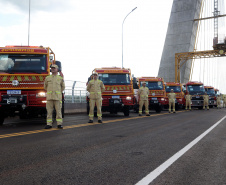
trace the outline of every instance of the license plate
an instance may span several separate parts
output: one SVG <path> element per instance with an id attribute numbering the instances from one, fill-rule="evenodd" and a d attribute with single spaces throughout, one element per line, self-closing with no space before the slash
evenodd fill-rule
<path id="1" fill-rule="evenodd" d="M 118 100 L 114 100 L 114 103 L 120 103 L 120 101 Z"/>
<path id="2" fill-rule="evenodd" d="M 17 103 L 17 99 L 9 98 L 11 99 L 7 99 L 7 104 L 13 103 Z"/>
<path id="3" fill-rule="evenodd" d="M 154 103 L 158 103 L 158 101 L 154 101 Z"/>
<path id="4" fill-rule="evenodd" d="M 113 99 L 119 99 L 121 97 L 119 96 L 112 96 Z"/>
<path id="5" fill-rule="evenodd" d="M 152 98 L 152 100 L 157 100 L 157 98 Z"/>
<path id="6" fill-rule="evenodd" d="M 21 90 L 7 90 L 7 94 L 21 94 Z"/>
<path id="7" fill-rule="evenodd" d="M 200 98 L 200 96 L 196 96 L 196 98 Z"/>

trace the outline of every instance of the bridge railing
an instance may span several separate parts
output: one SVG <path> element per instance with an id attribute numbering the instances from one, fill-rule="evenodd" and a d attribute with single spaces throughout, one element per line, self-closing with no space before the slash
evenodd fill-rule
<path id="1" fill-rule="evenodd" d="M 86 87 L 86 83 L 84 82 L 77 81 L 65 80 L 65 103 L 86 103 L 86 92 L 87 94 Z"/>

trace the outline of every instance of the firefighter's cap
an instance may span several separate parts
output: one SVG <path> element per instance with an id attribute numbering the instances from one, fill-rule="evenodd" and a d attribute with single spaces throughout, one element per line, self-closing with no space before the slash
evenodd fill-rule
<path id="1" fill-rule="evenodd" d="M 97 75 L 98 77 L 98 73 L 97 72 L 93 72 L 93 75 Z"/>
<path id="2" fill-rule="evenodd" d="M 53 64 L 49 67 L 53 68 L 57 68 L 58 70 L 58 66 L 55 64 Z"/>

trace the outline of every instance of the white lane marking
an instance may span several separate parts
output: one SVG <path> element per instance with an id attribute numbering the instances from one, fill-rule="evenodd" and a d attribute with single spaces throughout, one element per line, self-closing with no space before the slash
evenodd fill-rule
<path id="1" fill-rule="evenodd" d="M 225 116 L 217 122 L 207 130 L 191 142 L 182 149 L 179 151 L 166 161 L 154 170 L 141 180 L 137 183 L 135 184 L 138 185 L 147 185 L 149 184 L 163 172 L 178 159 L 186 152 L 196 144 L 212 130 L 226 118 L 226 116 Z"/>

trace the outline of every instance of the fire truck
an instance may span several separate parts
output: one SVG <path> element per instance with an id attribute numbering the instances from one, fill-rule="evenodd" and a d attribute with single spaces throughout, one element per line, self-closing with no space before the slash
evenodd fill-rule
<path id="1" fill-rule="evenodd" d="M 188 91 L 191 96 L 192 94 L 192 98 L 191 102 L 192 101 L 191 105 L 192 107 L 196 107 L 200 109 L 204 108 L 203 107 L 203 96 L 205 93 L 205 91 L 204 86 L 202 82 L 192 81 L 190 81 L 184 85 L 185 91 L 185 93 L 186 95 Z"/>
<path id="2" fill-rule="evenodd" d="M 105 87 L 105 91 L 102 94 L 102 111 L 105 112 L 109 112 L 112 114 L 117 114 L 117 112 L 123 112 L 125 116 L 129 116 L 131 108 L 132 109 L 133 109 L 135 100 L 133 90 L 133 81 L 131 73 L 131 71 L 129 68 L 109 67 L 104 67 L 102 68 L 97 68 L 93 70 L 93 72 L 97 72 L 100 80 L 102 81 Z M 87 114 L 89 114 L 89 94 L 87 94 Z M 94 111 L 94 116 L 96 116 L 96 107 Z M 88 81 L 91 80 L 91 76 L 88 80 Z"/>
<path id="3" fill-rule="evenodd" d="M 205 90 L 205 91 L 207 94 L 208 96 L 209 94 L 209 107 L 212 108 L 215 106 L 216 106 L 216 97 L 214 87 L 210 86 L 204 86 Z"/>
<path id="4" fill-rule="evenodd" d="M 19 115 L 20 118 L 31 118 L 41 116 L 46 117 L 46 93 L 44 89 L 44 81 L 47 76 L 50 75 L 50 65 L 53 63 L 58 65 L 61 71 L 61 64 L 59 61 L 55 61 L 55 55 L 53 51 L 48 47 L 38 46 L 7 46 L 5 47 L 0 47 L 0 125 L 2 125 L 6 117 L 11 116 Z"/>
<path id="5" fill-rule="evenodd" d="M 139 103 L 138 98 L 138 94 L 137 96 L 138 90 L 142 85 L 142 82 L 146 82 L 146 87 L 150 88 L 149 89 L 149 98 L 148 96 L 149 104 L 149 108 L 150 110 L 154 110 L 158 113 L 162 111 L 167 104 L 166 94 L 164 81 L 163 78 L 157 77 L 138 77 L 137 80 L 138 88 L 135 92 L 136 100 L 137 104 L 135 106 L 135 111 L 138 112 Z"/>
<path id="6" fill-rule="evenodd" d="M 185 100 L 184 101 L 185 96 L 184 98 L 184 92 L 182 90 L 182 84 L 173 82 L 167 82 L 165 83 L 166 95 L 168 95 L 170 93 L 171 89 L 173 89 L 175 94 L 176 94 L 175 106 L 176 110 L 181 109 L 183 108 Z M 167 105 L 168 103 L 169 105 L 169 101 L 167 96 Z"/>

